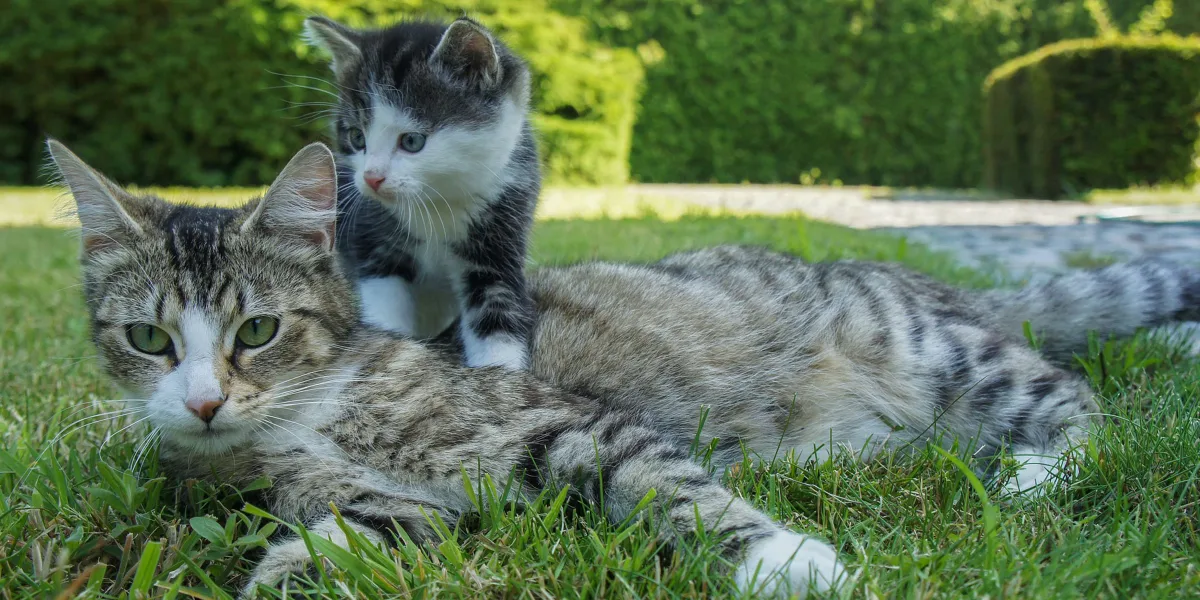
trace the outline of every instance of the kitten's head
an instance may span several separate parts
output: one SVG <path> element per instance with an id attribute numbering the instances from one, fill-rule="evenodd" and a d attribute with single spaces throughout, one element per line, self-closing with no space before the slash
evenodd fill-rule
<path id="1" fill-rule="evenodd" d="M 318 143 L 300 150 L 264 195 L 240 209 L 204 208 L 170 204 L 154 196 L 129 193 L 94 170 L 57 141 L 47 142 L 53 160 L 74 197 L 82 227 L 81 264 L 93 338 L 108 374 L 138 402 L 152 427 L 161 428 L 165 439 L 196 453 L 222 453 L 247 440 L 255 428 L 265 428 L 278 404 L 296 384 L 330 363 L 358 321 L 357 305 L 352 286 L 342 272 L 333 248 L 335 185 L 333 155 Z"/>
<path id="2" fill-rule="evenodd" d="M 465 17 L 447 25 L 429 22 L 406 22 L 381 30 L 355 30 L 325 18 L 311 17 L 305 22 L 308 41 L 325 49 L 332 57 L 332 66 L 339 91 L 336 134 L 344 185 L 349 177 L 360 193 L 394 208 L 423 199 L 444 201 L 475 196 L 493 197 L 523 136 L 529 99 L 529 71 L 524 63 L 483 26 Z"/>

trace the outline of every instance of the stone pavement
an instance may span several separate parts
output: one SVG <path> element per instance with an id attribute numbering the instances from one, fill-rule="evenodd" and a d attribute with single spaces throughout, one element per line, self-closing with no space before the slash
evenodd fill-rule
<path id="1" fill-rule="evenodd" d="M 1082 203 L 1017 200 L 977 200 L 945 196 L 933 199 L 876 198 L 869 188 L 824 188 L 788 186 L 634 185 L 637 194 L 667 197 L 705 206 L 768 214 L 800 211 L 813 218 L 865 229 L 874 229 L 900 235 L 937 250 L 952 253 L 965 265 L 998 268 L 1018 277 L 1155 254 L 1200 265 L 1200 207 L 1105 207 Z"/>

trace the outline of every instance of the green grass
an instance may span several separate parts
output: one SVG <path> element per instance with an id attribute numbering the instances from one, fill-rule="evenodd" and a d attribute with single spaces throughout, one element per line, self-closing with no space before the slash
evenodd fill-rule
<path id="1" fill-rule="evenodd" d="M 950 459 L 933 451 L 861 464 L 845 459 L 819 465 L 799 465 L 785 461 L 764 468 L 738 468 L 730 477 L 731 487 L 790 526 L 828 537 L 863 575 L 850 594 L 854 597 L 939 598 L 1194 598 L 1200 588 L 1200 407 L 1200 373 L 1166 343 L 1141 339 L 1121 345 L 1096 344 L 1084 363 L 1111 418 L 1089 446 L 1076 485 L 1039 500 L 1012 504 L 981 497 Z M 223 598 L 237 587 L 276 523 L 255 511 L 255 491 L 164 480 L 151 451 L 139 461 L 140 428 L 105 420 L 114 392 L 96 366 L 77 280 L 76 243 L 64 229 L 25 226 L 0 228 L 0 427 L 5 443 L 0 455 L 0 598 L 64 597 Z M 315 584 L 330 595 L 357 589 L 362 596 L 533 598 L 725 597 L 733 591 L 708 541 L 672 552 L 655 542 L 651 523 L 609 525 L 593 510 L 563 511 L 552 494 L 522 511 L 499 504 L 448 535 L 436 549 L 405 547 L 392 553 L 364 546 L 343 555 Z M 957 267 L 950 259 L 886 237 L 793 218 L 685 216 L 669 223 L 652 219 L 547 221 L 538 224 L 532 256 L 539 265 L 591 259 L 650 260 L 673 251 L 723 242 L 760 243 L 816 260 L 842 257 L 899 260 L 942 279 L 969 286 L 989 285 L 992 278 Z"/>
<path id="2" fill-rule="evenodd" d="M 1200 186 L 1192 187 L 1157 187 L 1147 186 L 1120 190 L 1093 190 L 1086 193 L 1082 199 L 1087 202 L 1100 205 L 1189 205 L 1200 204 Z"/>
<path id="3" fill-rule="evenodd" d="M 628 218 L 653 214 L 662 220 L 674 220 L 686 215 L 717 214 L 717 209 L 694 206 L 675 199 L 641 195 L 622 188 L 550 188 L 545 190 L 539 203 L 537 217 L 542 220 L 584 219 L 588 220 Z M 45 187 L 0 187 L 0 225 L 78 226 L 78 221 L 72 217 L 70 200 L 61 189 Z M 176 202 L 232 207 L 242 204 L 248 199 L 263 192 L 265 188 L 149 188 L 141 191 L 157 194 Z"/>

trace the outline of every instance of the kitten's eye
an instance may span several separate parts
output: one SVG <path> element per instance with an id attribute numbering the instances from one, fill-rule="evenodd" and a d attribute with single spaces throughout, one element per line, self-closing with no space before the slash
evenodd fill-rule
<path id="1" fill-rule="evenodd" d="M 171 338 L 164 330 L 156 326 L 148 324 L 136 324 L 127 328 L 127 338 L 131 345 L 136 349 L 147 354 L 158 355 L 166 353 L 172 346 Z"/>
<path id="2" fill-rule="evenodd" d="M 409 132 L 401 135 L 398 141 L 399 147 L 407 152 L 414 153 L 419 152 L 424 146 L 426 142 L 426 135 L 415 132 Z"/>
<path id="3" fill-rule="evenodd" d="M 365 146 L 365 135 L 362 129 L 355 127 L 350 127 L 347 132 L 347 140 L 352 148 L 357 151 L 361 151 Z"/>
<path id="4" fill-rule="evenodd" d="M 271 341 L 276 333 L 279 322 L 277 318 L 266 316 L 251 318 L 244 322 L 237 332 L 236 339 L 243 347 L 253 348 L 262 346 Z"/>

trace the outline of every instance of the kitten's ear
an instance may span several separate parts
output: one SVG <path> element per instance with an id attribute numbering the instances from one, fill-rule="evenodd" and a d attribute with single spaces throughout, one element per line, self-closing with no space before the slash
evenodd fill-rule
<path id="1" fill-rule="evenodd" d="M 305 32 L 304 36 L 308 43 L 322 48 L 332 56 L 332 62 L 331 67 L 336 75 L 340 75 L 353 65 L 361 61 L 360 36 L 358 32 L 335 21 L 322 17 L 314 16 L 306 19 L 304 24 Z"/>
<path id="2" fill-rule="evenodd" d="M 78 217 L 81 223 L 82 253 L 87 256 L 112 248 L 121 246 L 124 240 L 143 234 L 143 229 L 131 216 L 122 203 L 130 201 L 131 195 L 87 164 L 56 139 L 48 138 L 47 147 L 52 160 L 62 180 L 69 188 L 75 201 Z"/>
<path id="3" fill-rule="evenodd" d="M 431 63 L 442 67 L 455 77 L 463 78 L 472 83 L 479 83 L 486 89 L 499 83 L 503 75 L 503 70 L 495 42 L 490 32 L 481 25 L 466 17 L 461 17 L 453 22 L 445 32 L 429 59 Z"/>
<path id="4" fill-rule="evenodd" d="M 336 169 L 333 155 L 325 145 L 318 142 L 306 146 L 294 156 L 273 183 L 241 227 L 242 234 L 258 228 L 274 235 L 293 237 L 319 246 L 328 252 L 333 250 L 336 222 Z"/>

